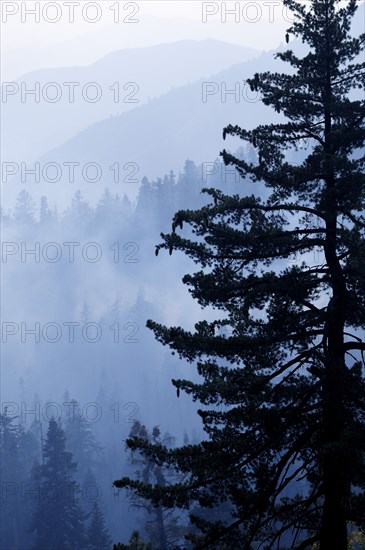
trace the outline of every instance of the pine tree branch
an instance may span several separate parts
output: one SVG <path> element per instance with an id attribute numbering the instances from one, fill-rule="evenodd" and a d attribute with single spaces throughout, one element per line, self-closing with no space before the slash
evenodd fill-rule
<path id="1" fill-rule="evenodd" d="M 324 308 L 320 309 L 315 306 L 315 305 L 310 302 L 306 300 L 301 300 L 298 302 L 305 306 L 309 309 L 314 312 L 321 312 L 323 309 Z"/>
<path id="2" fill-rule="evenodd" d="M 292 520 L 284 524 L 282 528 L 277 531 L 274 536 L 270 540 L 270 548 L 273 548 L 273 543 L 274 545 L 275 540 L 279 539 L 281 535 L 291 527 L 296 525 L 301 518 L 307 518 L 308 514 L 308 508 L 317 501 L 317 500 L 321 495 L 321 491 L 316 491 L 312 496 L 306 499 L 306 504 L 308 504 L 307 508 L 300 514 L 295 515 Z M 314 535 L 312 538 L 316 538 L 318 541 L 318 535 Z M 295 546 L 296 550 L 300 547 L 296 547 Z M 307 546 L 304 547 L 308 550 Z M 290 547 L 293 548 L 293 545 Z"/>
<path id="3" fill-rule="evenodd" d="M 343 349 L 346 351 L 351 350 L 356 350 L 365 351 L 365 342 L 345 342 L 343 345 Z"/>
<path id="4" fill-rule="evenodd" d="M 279 210 L 289 211 L 290 213 L 297 212 L 303 212 L 310 213 L 325 220 L 326 220 L 326 215 L 317 209 L 312 208 L 301 205 L 297 205 L 293 204 L 279 204 L 271 206 L 265 205 L 255 205 L 248 209 L 256 209 L 264 211 L 281 211 Z"/>
<path id="5" fill-rule="evenodd" d="M 278 370 L 271 374 L 266 377 L 268 381 L 272 380 L 284 372 L 289 368 L 297 364 L 298 363 L 303 364 L 303 360 L 305 361 L 314 353 L 321 347 L 321 344 L 318 344 L 309 350 L 307 350 L 296 357 L 292 359 L 280 367 Z"/>
<path id="6" fill-rule="evenodd" d="M 359 225 L 360 227 L 365 228 L 365 222 L 363 222 L 357 218 L 356 217 L 356 216 L 349 212 L 343 209 L 339 208 L 339 210 L 342 214 L 350 219 L 355 225 Z"/>
<path id="7" fill-rule="evenodd" d="M 309 550 L 309 548 L 311 548 L 313 544 L 314 543 L 320 540 L 319 534 L 317 534 L 310 537 L 309 537 L 300 543 L 299 546 L 297 546 L 295 550 Z"/>

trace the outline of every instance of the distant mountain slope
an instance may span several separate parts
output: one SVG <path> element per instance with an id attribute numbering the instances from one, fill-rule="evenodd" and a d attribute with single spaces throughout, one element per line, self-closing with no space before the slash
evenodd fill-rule
<path id="1" fill-rule="evenodd" d="M 108 187 L 114 192 L 135 198 L 143 176 L 154 178 L 161 176 L 173 169 L 177 174 L 188 157 L 197 164 L 214 161 L 223 147 L 235 150 L 242 144 L 239 140 L 228 139 L 225 143 L 222 138 L 222 130 L 229 122 L 249 129 L 259 124 L 280 121 L 283 117 L 261 103 L 260 98 L 251 93 L 244 81 L 255 73 L 269 70 L 288 71 L 291 66 L 273 58 L 277 50 L 263 54 L 255 59 L 237 64 L 197 82 L 174 89 L 161 96 L 120 115 L 97 122 L 65 142 L 62 146 L 51 150 L 38 159 L 42 168 L 46 163 L 57 163 L 62 169 L 62 176 L 57 183 L 46 182 L 34 184 L 32 176 L 21 182 L 18 175 L 10 181 L 4 196 L 9 203 L 13 203 L 15 195 L 25 186 L 36 198 L 43 194 L 48 196 L 51 204 L 57 204 L 61 207 L 78 188 L 92 201 L 99 197 L 104 187 Z M 88 182 L 82 176 L 82 168 L 90 162 L 97 163 L 101 171 L 95 182 L 91 182 L 93 171 Z M 63 164 L 67 162 L 76 162 L 74 183 L 69 181 L 68 171 Z M 358 11 L 355 22 L 356 32 L 360 29 L 365 11 L 363 4 Z M 304 52 L 302 43 L 294 42 L 289 45 L 299 56 Z M 203 100 L 202 92 L 204 87 L 212 92 Z M 119 175 L 115 184 L 116 167 L 120 168 Z M 229 92 L 238 89 L 239 97 Z M 282 43 L 280 49 L 288 49 Z"/>
<path id="2" fill-rule="evenodd" d="M 241 61 L 253 58 L 259 54 L 256 50 L 213 40 L 196 41 L 186 40 L 178 42 L 142 48 L 119 50 L 107 55 L 92 65 L 84 66 L 38 70 L 23 76 L 16 81 L 19 91 L 14 95 L 8 95 L 2 106 L 2 115 L 4 134 L 2 149 L 3 158 L 7 160 L 22 161 L 32 160 L 52 148 L 60 145 L 75 134 L 99 120 L 125 112 L 147 102 L 151 98 L 159 96 L 175 87 L 209 76 Z M 39 86 L 39 103 L 35 102 L 31 94 L 25 96 L 26 102 L 21 102 L 21 91 L 34 89 Z M 93 102 L 98 93 L 102 97 Z M 57 93 L 60 99 L 52 103 L 53 98 L 57 98 Z M 70 102 L 73 92 L 75 101 Z"/>
<path id="3" fill-rule="evenodd" d="M 263 55 L 254 60 L 239 64 L 206 79 L 174 89 L 164 95 L 121 115 L 109 118 L 94 124 L 71 139 L 39 158 L 41 168 L 48 163 L 56 163 L 63 168 L 62 177 L 56 184 L 48 182 L 33 184 L 32 176 L 26 178 L 26 182 L 21 183 L 18 177 L 9 182 L 6 197 L 25 186 L 34 196 L 47 195 L 52 203 L 62 204 L 79 187 L 88 198 L 98 197 L 103 188 L 108 186 L 115 192 L 134 198 L 144 175 L 152 178 L 163 175 L 173 168 L 178 173 L 186 159 L 190 158 L 197 163 L 214 161 L 223 146 L 230 146 L 222 138 L 222 128 L 229 123 L 240 124 L 249 127 L 273 119 L 275 114 L 252 95 L 244 80 L 257 71 L 267 70 L 272 67 L 274 51 Z M 95 183 L 85 182 L 81 176 L 81 169 L 89 162 L 99 163 L 103 176 Z M 67 170 L 63 164 L 67 162 L 76 162 L 80 164 L 75 170 L 75 182 L 70 184 Z M 120 172 L 119 183 L 113 184 L 114 172 L 108 168 L 119 162 Z M 224 85 L 228 91 L 237 87 L 239 98 L 227 93 L 224 103 L 221 94 Z M 204 103 L 202 93 L 204 86 L 217 92 L 207 97 Z M 232 148 L 236 149 L 241 143 L 231 141 Z"/>

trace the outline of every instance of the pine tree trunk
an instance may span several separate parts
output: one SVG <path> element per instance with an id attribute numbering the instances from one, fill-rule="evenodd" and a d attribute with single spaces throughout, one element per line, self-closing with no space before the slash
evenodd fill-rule
<path id="1" fill-rule="evenodd" d="M 343 448 L 344 441 L 343 437 L 346 426 L 346 411 L 345 407 L 346 389 L 346 368 L 343 348 L 346 300 L 346 289 L 340 264 L 336 255 L 336 219 L 335 215 L 328 225 L 326 251 L 327 262 L 331 273 L 333 296 L 328 304 L 327 311 L 328 316 L 326 326 L 327 335 L 325 339 L 327 347 L 325 361 L 325 375 L 323 379 L 323 477 L 324 503 L 320 534 L 320 550 L 347 550 L 347 529 L 345 504 L 349 493 L 348 461 L 346 452 Z"/>
<path id="2" fill-rule="evenodd" d="M 164 521 L 163 516 L 163 509 L 161 505 L 158 505 L 156 511 L 157 522 L 159 542 L 159 547 L 162 549 L 166 549 L 167 544 Z M 157 468 L 155 474 L 157 483 L 161 486 L 166 486 L 166 481 L 163 472 L 161 468 Z"/>
<path id="3" fill-rule="evenodd" d="M 157 519 L 158 531 L 159 541 L 159 545 L 161 549 L 166 549 L 167 544 L 165 531 L 163 518 L 163 514 L 161 506 L 158 506 L 157 511 L 156 509 Z"/>
<path id="4" fill-rule="evenodd" d="M 327 308 L 326 334 L 324 338 L 325 364 L 325 375 L 322 381 L 323 395 L 323 473 L 324 502 L 320 533 L 320 550 L 347 550 L 347 532 L 345 502 L 349 493 L 346 455 L 342 449 L 343 436 L 345 427 L 345 373 L 346 367 L 343 347 L 346 303 L 346 286 L 341 266 L 337 254 L 337 219 L 338 211 L 332 142 L 332 108 L 333 100 L 331 76 L 333 59 L 329 21 L 330 0 L 325 0 L 325 8 L 326 30 L 325 34 L 326 46 L 324 102 L 325 136 L 324 152 L 325 156 L 326 208 L 326 234 L 324 250 L 331 280 L 333 294 Z"/>
<path id="5" fill-rule="evenodd" d="M 324 433 L 325 455 L 323 463 L 323 478 L 324 500 L 323 512 L 320 535 L 320 550 L 347 550 L 347 532 L 345 502 L 349 493 L 346 458 L 340 447 L 344 424 L 343 391 L 343 380 L 340 373 L 330 372 L 326 384 L 324 410 L 325 416 Z M 340 365 L 336 365 L 333 371 L 339 370 Z M 330 366 L 327 370 L 333 370 Z"/>
<path id="6" fill-rule="evenodd" d="M 332 192 L 334 188 L 333 183 L 334 179 L 330 169 L 328 182 L 328 202 L 325 253 L 330 275 L 333 294 L 327 306 L 327 318 L 324 337 L 325 359 L 325 373 L 322 380 L 323 396 L 323 479 L 324 503 L 320 534 L 320 550 L 347 550 L 347 532 L 345 502 L 349 494 L 348 462 L 346 453 L 343 447 L 344 442 L 343 438 L 346 425 L 346 411 L 345 407 L 346 391 L 346 368 L 344 352 L 344 331 L 346 312 L 346 286 L 341 266 L 337 256 L 337 226 L 336 201 Z"/>

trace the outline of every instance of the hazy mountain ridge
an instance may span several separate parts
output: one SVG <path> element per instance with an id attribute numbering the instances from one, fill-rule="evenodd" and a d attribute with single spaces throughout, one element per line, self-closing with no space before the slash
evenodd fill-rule
<path id="1" fill-rule="evenodd" d="M 17 80 L 18 92 L 13 96 L 9 94 L 2 106 L 3 126 L 6 130 L 6 137 L 2 144 L 3 157 L 10 161 L 20 161 L 32 160 L 51 148 L 58 146 L 98 120 L 117 115 L 141 105 L 173 88 L 212 74 L 243 59 L 249 59 L 260 54 L 256 50 L 213 40 L 196 41 L 186 40 L 170 44 L 161 44 L 145 48 L 118 50 L 107 55 L 90 65 L 37 70 L 24 75 Z M 30 90 L 35 88 L 37 82 L 39 87 L 39 103 L 35 103 L 33 95 L 25 96 L 26 102 L 21 101 L 21 90 Z M 79 83 L 73 89 L 64 83 Z M 58 90 L 53 86 L 47 87 L 49 83 L 56 83 Z M 57 98 L 57 93 L 60 99 L 53 103 L 49 99 Z M 101 96 L 96 102 L 97 94 Z"/>
<path id="2" fill-rule="evenodd" d="M 237 144 L 222 141 L 222 128 L 231 122 L 248 127 L 267 120 L 268 116 L 274 119 L 275 115 L 253 96 L 244 80 L 255 72 L 268 69 L 275 52 L 269 52 L 256 59 L 235 65 L 210 77 L 174 89 L 121 115 L 102 120 L 77 134 L 60 147 L 51 150 L 37 160 L 41 167 L 49 163 L 56 163 L 62 168 L 66 162 L 78 162 L 80 166 L 77 172 L 79 176 L 82 167 L 91 162 L 97 163 L 101 167 L 102 177 L 97 183 L 91 184 L 78 177 L 74 184 L 68 181 L 68 171 L 64 168 L 61 180 L 55 185 L 48 182 L 34 183 L 32 177 L 27 177 L 25 183 L 20 181 L 19 175 L 9 180 L 6 195 L 11 203 L 21 188 L 26 187 L 36 198 L 46 194 L 50 203 L 64 205 L 79 187 L 87 198 L 94 201 L 106 185 L 113 191 L 135 198 L 143 176 L 155 178 L 173 169 L 178 175 L 187 157 L 198 163 L 212 163 L 224 145 L 235 149 Z M 120 177 L 117 183 L 113 183 L 113 172 L 108 168 L 117 163 L 120 168 Z M 203 88 L 214 86 L 217 91 L 203 102 Z M 136 166 L 134 177 L 127 178 L 131 170 L 124 168 L 129 162 Z M 226 104 L 221 102 L 222 82 L 227 88 Z M 239 100 L 228 92 L 238 85 Z"/>

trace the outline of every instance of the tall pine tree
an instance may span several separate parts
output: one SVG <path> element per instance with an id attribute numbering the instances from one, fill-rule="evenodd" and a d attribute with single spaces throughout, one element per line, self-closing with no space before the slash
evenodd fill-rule
<path id="1" fill-rule="evenodd" d="M 290 74 L 269 73 L 257 74 L 248 82 L 252 90 L 261 92 L 263 104 L 274 107 L 283 121 L 247 130 L 231 125 L 224 129 L 224 136 L 239 137 L 256 149 L 257 161 L 240 160 L 223 150 L 225 165 L 234 165 L 243 177 L 258 184 L 258 192 L 252 196 L 228 196 L 214 189 L 204 190 L 213 201 L 198 211 L 180 210 L 174 217 L 172 234 L 166 234 L 157 249 L 180 250 L 192 258 L 202 269 L 182 279 L 201 306 L 222 311 L 215 321 L 197 323 L 193 332 L 148 321 L 157 339 L 187 361 L 196 361 L 201 381 L 173 380 L 173 384 L 203 404 L 200 414 L 208 440 L 173 450 L 151 445 L 140 439 L 130 444 L 152 459 L 173 466 L 189 475 L 187 481 L 169 488 L 145 484 L 136 487 L 130 479 L 119 480 L 119 486 L 132 487 L 141 495 L 165 506 L 212 507 L 226 501 L 234 507 L 230 520 L 210 521 L 201 517 L 191 517 L 202 533 L 195 540 L 195 548 L 245 548 L 290 546 L 302 550 L 317 542 L 321 550 L 346 550 L 348 524 L 365 528 L 364 467 L 365 435 L 364 383 L 361 356 L 365 346 L 361 333 L 365 326 L 365 155 L 364 47 L 365 34 L 353 39 L 350 33 L 352 19 L 358 6 L 357 0 L 313 0 L 307 3 L 283 0 L 284 5 L 293 11 L 294 22 L 285 38 L 300 37 L 309 50 L 302 58 L 289 49 L 276 55 L 291 66 Z M 175 233 L 188 223 L 196 235 L 190 240 Z M 265 201 L 258 195 L 265 184 Z"/>
<path id="2" fill-rule="evenodd" d="M 102 510 L 97 502 L 94 502 L 91 513 L 90 522 L 87 530 L 86 537 L 86 550 L 110 550 L 112 546 L 112 541 L 105 524 L 105 519 Z"/>
<path id="3" fill-rule="evenodd" d="M 61 425 L 51 418 L 49 425 L 43 451 L 44 464 L 40 465 L 38 475 L 39 483 L 37 501 L 32 524 L 32 529 L 35 533 L 34 550 L 72 550 L 85 548 L 84 515 L 78 503 L 78 487 L 74 479 L 74 473 L 77 467 L 70 452 L 66 451 L 66 438 Z"/>
<path id="4" fill-rule="evenodd" d="M 9 413 L 6 405 L 0 417 L 0 458 L 2 503 L 0 513 L 0 548 L 8 548 L 25 547 L 29 541 L 28 525 L 30 516 L 32 512 L 32 502 L 27 492 L 29 476 L 31 471 L 31 465 L 39 451 L 36 438 L 30 430 L 26 430 L 17 417 Z"/>
<path id="5" fill-rule="evenodd" d="M 64 430 L 66 438 L 66 447 L 72 454 L 73 458 L 77 464 L 76 478 L 80 483 L 90 469 L 94 471 L 97 466 L 102 448 L 98 444 L 93 429 L 93 425 L 83 414 L 79 404 L 74 398 L 70 401 L 66 402 L 66 410 L 64 426 Z M 89 322 L 87 318 L 91 319 L 91 314 L 86 303 L 82 312 L 82 317 L 85 323 Z"/>
<path id="6" fill-rule="evenodd" d="M 160 504 L 154 505 L 147 499 L 136 498 L 133 496 L 130 502 L 132 506 L 145 512 L 145 521 L 144 530 L 153 546 L 160 549 L 173 548 L 177 548 L 184 539 L 184 535 L 187 531 L 186 526 L 182 524 L 179 516 L 173 511 L 164 509 Z M 133 450 L 133 445 L 130 455 L 130 464 L 135 468 L 134 483 L 137 488 L 140 484 L 155 483 L 162 487 L 182 480 L 172 468 L 164 468 L 159 464 L 147 458 L 137 450 Z M 130 430 L 128 442 L 134 445 L 134 438 L 157 445 L 163 444 L 167 447 L 172 448 L 176 439 L 167 433 L 162 437 L 159 429 L 156 425 L 149 433 L 146 426 L 135 420 Z M 118 486 L 117 481 L 114 485 Z"/>

